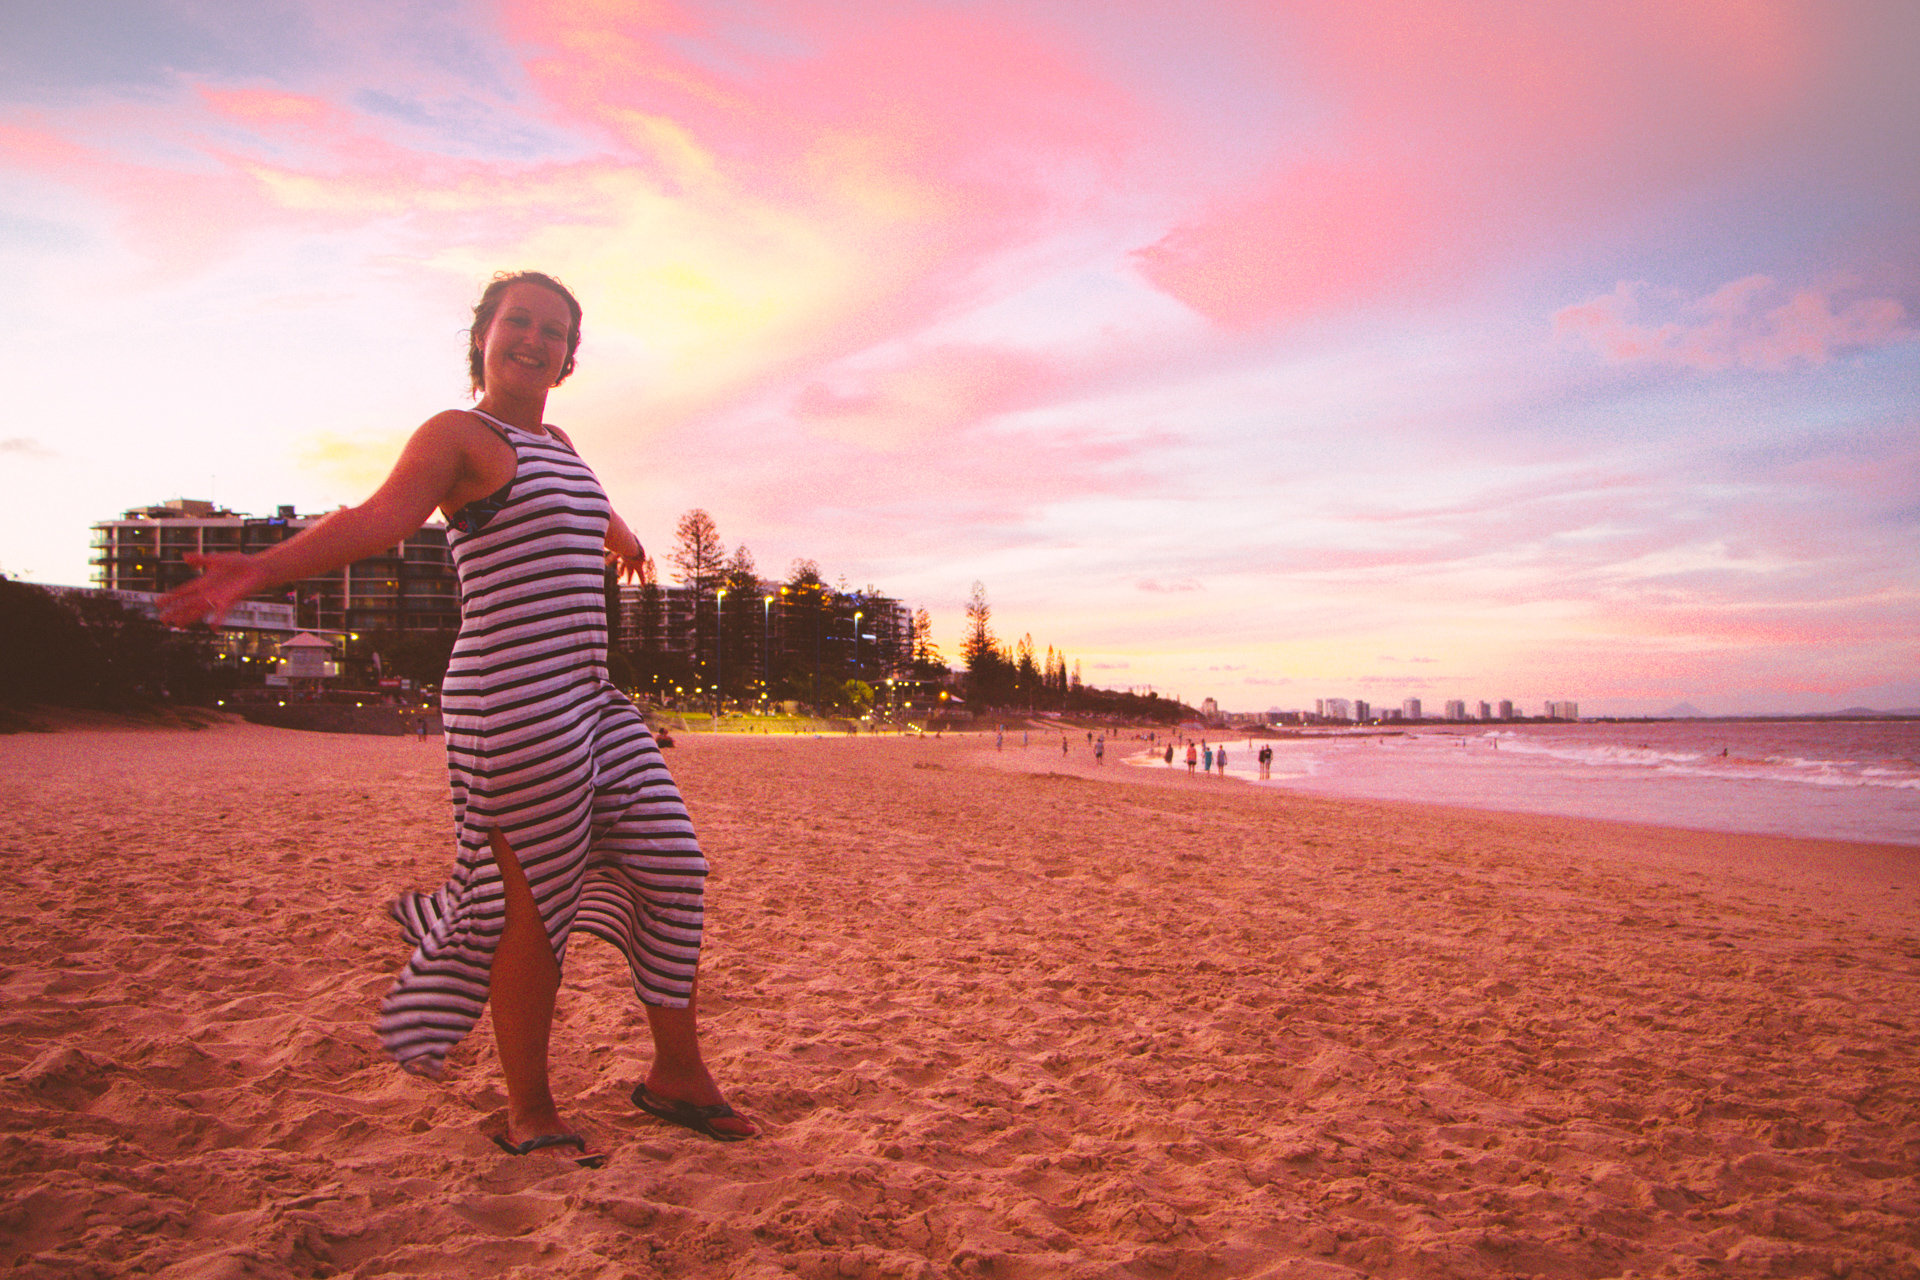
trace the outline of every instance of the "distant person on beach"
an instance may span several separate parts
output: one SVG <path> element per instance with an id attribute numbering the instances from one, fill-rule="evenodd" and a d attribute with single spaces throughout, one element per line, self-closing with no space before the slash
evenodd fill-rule
<path id="1" fill-rule="evenodd" d="M 1260 768 L 1260 778 L 1264 780 L 1269 779 L 1273 754 L 1271 744 L 1264 744 L 1257 755 Z"/>
<path id="2" fill-rule="evenodd" d="M 1170 742 L 1165 748 L 1165 763 L 1169 768 L 1172 764 L 1174 756 L 1174 750 L 1173 746 Z"/>
<path id="3" fill-rule="evenodd" d="M 1094 742 L 1094 754 L 1096 765 L 1103 764 L 1103 760 L 1105 751 L 1105 740 L 1103 735 Z"/>
<path id="4" fill-rule="evenodd" d="M 1210 745 L 1203 744 L 1203 753 L 1204 763 L 1203 772 L 1211 777 L 1214 753 Z"/>
<path id="5" fill-rule="evenodd" d="M 1227 753 L 1223 744 L 1216 752 L 1216 765 L 1221 776 L 1226 777 Z"/>
<path id="6" fill-rule="evenodd" d="M 638 578 L 645 553 L 563 431 L 543 421 L 547 395 L 574 370 L 582 308 L 552 277 L 523 271 L 496 275 L 475 306 L 466 354 L 475 407 L 438 413 L 416 429 L 379 491 L 262 553 L 189 555 L 202 575 L 163 597 L 160 615 L 172 625 L 218 624 L 240 601 L 276 586 L 318 575 L 398 545 L 438 510 L 444 513 L 461 597 L 461 627 L 441 693 L 457 831 L 455 874 L 431 893 L 406 892 L 390 907 L 413 953 L 381 1002 L 376 1028 L 384 1049 L 410 1072 L 436 1077 L 489 1001 L 507 1096 L 507 1130 L 493 1141 L 514 1156 L 540 1152 L 595 1168 L 606 1159 L 561 1118 L 549 1085 L 548 1048 L 562 963 L 575 926 L 621 949 L 646 1012 L 655 1052 L 649 1073 L 632 1094 L 636 1106 L 660 1119 L 727 1142 L 755 1136 L 758 1128 L 727 1105 L 701 1056 L 694 1003 L 708 865 L 648 724 L 607 678 L 606 568 Z"/>
<path id="7" fill-rule="evenodd" d="M 1186 758 L 1186 764 L 1190 777 L 1195 773 L 1198 757 L 1195 745 L 1190 740 L 1187 745 Z"/>

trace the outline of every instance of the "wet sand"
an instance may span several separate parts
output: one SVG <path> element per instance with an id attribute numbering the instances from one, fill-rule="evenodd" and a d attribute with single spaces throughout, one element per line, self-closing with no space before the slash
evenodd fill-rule
<path id="1" fill-rule="evenodd" d="M 1920 1276 L 1920 851 L 1296 797 L 1044 749 L 993 751 L 991 740 L 682 739 L 669 755 L 716 867 L 701 995 L 708 1055 L 735 1102 L 769 1129 L 757 1142 L 722 1146 L 647 1119 L 626 1100 L 647 1065 L 644 1023 L 613 951 L 583 937 L 571 955 L 553 1054 L 556 1089 L 612 1160 L 598 1172 L 498 1154 L 504 1101 L 484 1020 L 440 1083 L 408 1077 L 381 1059 L 370 1030 L 372 1007 L 403 958 L 385 898 L 445 875 L 451 826 L 438 745 L 229 725 L 195 733 L 93 729 L 0 738 L 0 844 L 14 877 L 0 962 L 0 1262 L 16 1275 L 746 1277 Z"/>

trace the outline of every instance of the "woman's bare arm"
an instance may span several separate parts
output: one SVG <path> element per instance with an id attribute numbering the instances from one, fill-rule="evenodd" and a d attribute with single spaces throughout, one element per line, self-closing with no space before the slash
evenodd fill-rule
<path id="1" fill-rule="evenodd" d="M 416 430 L 381 488 L 359 506 L 341 508 L 289 540 L 258 554 L 189 555 L 186 560 L 202 569 L 201 575 L 171 592 L 160 600 L 160 618 L 176 626 L 204 621 L 216 626 L 237 601 L 262 590 L 332 570 L 397 544 L 419 528 L 452 493 L 467 469 L 466 415 L 451 412 L 438 415 Z"/>

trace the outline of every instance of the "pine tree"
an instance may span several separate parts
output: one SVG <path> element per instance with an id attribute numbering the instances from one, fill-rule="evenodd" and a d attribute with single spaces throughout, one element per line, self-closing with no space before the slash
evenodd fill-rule
<path id="1" fill-rule="evenodd" d="M 805 700 L 816 709 L 822 704 L 826 641 L 830 633 L 828 591 L 817 563 L 811 559 L 797 558 L 790 565 L 787 582 L 782 588 L 782 630 L 785 634 L 785 695 Z"/>
<path id="2" fill-rule="evenodd" d="M 727 592 L 721 603 L 722 642 L 726 658 L 719 674 L 727 689 L 736 690 L 751 685 L 761 676 L 764 657 L 761 651 L 766 631 L 759 606 L 760 588 L 753 555 L 745 544 L 740 544 L 725 565 L 719 586 Z"/>
<path id="3" fill-rule="evenodd" d="M 725 550 L 711 516 L 704 510 L 695 508 L 683 514 L 676 526 L 676 543 L 670 558 L 676 569 L 675 579 L 690 591 L 692 635 L 688 639 L 687 648 L 692 657 L 693 671 L 702 684 L 713 677 L 720 657 L 715 647 L 718 612 L 711 602 L 715 590 L 723 583 Z"/>
<path id="4" fill-rule="evenodd" d="M 976 711 L 983 709 L 993 701 L 999 690 L 999 672 L 1003 662 L 999 648 L 991 628 L 991 610 L 983 583 L 975 581 L 966 607 L 967 625 L 962 644 L 962 654 L 967 666 L 969 696 Z"/>
<path id="5" fill-rule="evenodd" d="M 910 657 L 915 675 L 921 678 L 932 678 L 945 671 L 945 661 L 940 649 L 932 638 L 932 625 L 929 612 L 923 608 L 916 611 L 912 617 L 910 635 Z"/>
<path id="6" fill-rule="evenodd" d="M 1014 672 L 1015 689 L 1017 696 L 1031 708 L 1038 700 L 1041 684 L 1041 675 L 1035 660 L 1033 640 L 1030 633 L 1026 633 L 1017 645 Z"/>
<path id="7" fill-rule="evenodd" d="M 676 544 L 670 558 L 677 570 L 676 579 L 681 585 L 691 588 L 697 597 L 709 594 L 720 585 L 725 572 L 725 548 L 712 518 L 705 510 L 696 508 L 688 511 L 681 517 L 676 527 Z"/>
<path id="8" fill-rule="evenodd" d="M 983 671 L 996 655 L 996 640 L 991 629 L 991 610 L 983 583 L 975 581 L 966 608 L 966 632 L 962 644 L 962 655 L 970 672 Z"/>

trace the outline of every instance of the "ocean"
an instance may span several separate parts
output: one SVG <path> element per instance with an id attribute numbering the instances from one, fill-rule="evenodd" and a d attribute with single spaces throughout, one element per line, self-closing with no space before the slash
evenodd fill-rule
<path id="1" fill-rule="evenodd" d="M 1275 751 L 1271 781 L 1260 783 L 1255 755 L 1263 740 L 1225 735 L 1230 775 L 1262 785 L 1327 795 L 1459 805 L 1487 809 L 1642 822 L 1672 827 L 1920 846 L 1920 721 L 1832 721 L 1811 720 L 1422 726 L 1402 732 L 1336 731 L 1269 740 Z M 1144 752 L 1129 763 L 1166 767 Z"/>

